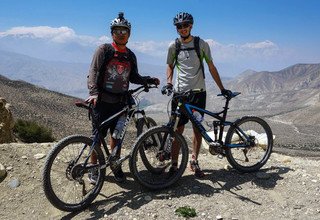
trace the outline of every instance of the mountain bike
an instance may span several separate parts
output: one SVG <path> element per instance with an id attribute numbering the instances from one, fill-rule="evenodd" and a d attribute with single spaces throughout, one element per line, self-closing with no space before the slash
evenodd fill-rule
<path id="1" fill-rule="evenodd" d="M 139 109 L 139 102 L 138 96 L 142 91 L 147 92 L 152 88 L 156 88 L 156 86 L 148 85 L 144 85 L 128 91 L 125 95 L 130 102 L 120 111 L 101 123 L 93 133 L 93 137 L 89 137 L 82 135 L 72 135 L 64 138 L 58 142 L 48 154 L 43 171 L 43 189 L 47 198 L 52 205 L 61 210 L 70 212 L 81 210 L 89 206 L 99 193 L 103 185 L 106 173 L 106 168 L 109 167 L 114 171 L 126 160 L 131 156 L 128 154 L 119 158 L 120 152 L 129 123 L 133 120 L 137 130 L 137 136 L 150 127 L 156 126 L 156 122 L 152 118 L 147 117 L 144 110 Z M 114 149 L 109 151 L 106 140 L 105 132 L 109 125 L 123 115 L 126 115 L 123 129 L 120 133 L 120 137 Z M 87 109 L 92 120 L 96 120 L 92 115 L 93 106 L 82 101 L 76 103 L 77 106 Z M 88 178 L 88 172 L 96 172 L 98 175 L 96 184 L 91 184 Z M 94 164 L 90 163 L 90 155 L 95 152 L 98 162 Z M 144 156 L 142 156 L 143 160 L 148 159 Z M 143 162 L 149 164 L 148 160 Z M 144 155 L 144 150 L 140 152 Z"/>
<path id="2" fill-rule="evenodd" d="M 225 156 L 232 167 L 241 172 L 254 172 L 260 169 L 267 161 L 271 155 L 273 144 L 273 135 L 270 127 L 267 122 L 260 118 L 255 116 L 245 116 L 232 122 L 226 120 L 230 100 L 240 94 L 239 92 L 234 92 L 229 96 L 221 94 L 217 95 L 225 97 L 225 104 L 222 111 L 218 112 L 213 112 L 191 105 L 188 98 L 201 90 L 190 90 L 176 96 L 177 105 L 176 111 L 172 112 L 168 123 L 165 125 L 153 127 L 140 136 L 136 141 L 134 145 L 131 157 L 138 158 L 142 151 L 145 151 L 144 155 L 148 155 L 148 161 L 154 163 L 143 163 L 139 160 L 129 160 L 130 169 L 136 181 L 148 188 L 155 189 L 161 189 L 169 186 L 173 184 L 181 177 L 184 172 L 188 162 L 188 147 L 184 137 L 176 131 L 181 114 L 186 114 L 194 126 L 200 133 L 209 146 L 210 153 L 221 158 Z M 179 148 L 178 170 L 174 173 L 170 173 L 172 142 L 176 141 Z M 195 111 L 201 113 L 210 118 L 205 123 L 198 120 L 193 114 Z M 228 130 L 224 132 L 226 126 Z M 213 131 L 213 135 L 208 134 Z"/>

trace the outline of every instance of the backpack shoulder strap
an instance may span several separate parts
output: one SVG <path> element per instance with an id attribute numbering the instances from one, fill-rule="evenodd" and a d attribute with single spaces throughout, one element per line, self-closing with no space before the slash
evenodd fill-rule
<path id="1" fill-rule="evenodd" d="M 177 37 L 175 40 L 175 57 L 177 58 L 181 50 L 181 43 Z"/>
<path id="2" fill-rule="evenodd" d="M 181 50 L 181 43 L 177 37 L 175 40 L 175 52 L 174 57 L 175 55 L 174 60 L 175 58 L 174 62 L 173 67 L 174 68 L 177 62 L 178 56 Z"/>
<path id="3" fill-rule="evenodd" d="M 177 62 L 178 56 L 181 50 L 181 43 L 177 37 L 175 40 L 175 48 L 174 61 L 173 68 L 175 68 Z"/>
<path id="4" fill-rule="evenodd" d="M 201 58 L 200 44 L 199 41 L 200 43 L 200 38 L 199 36 L 195 36 L 194 39 L 194 44 L 195 50 L 200 62 L 200 66 L 202 70 L 203 74 L 203 78 L 205 78 L 204 67 L 203 62 Z"/>
<path id="5" fill-rule="evenodd" d="M 128 52 L 130 63 L 131 61 L 134 66 L 137 66 L 137 60 L 135 55 L 132 51 L 132 49 L 131 51 L 128 47 L 127 50 Z"/>
<path id="6" fill-rule="evenodd" d="M 200 62 L 200 67 L 203 73 L 203 77 L 205 78 L 204 67 L 201 57 L 200 44 L 200 38 L 199 36 L 195 36 L 194 39 L 194 48 L 189 48 L 185 50 L 195 50 Z M 179 54 L 181 50 L 181 43 L 178 38 L 176 38 L 175 43 L 175 59 L 173 67 L 174 68 L 177 62 L 177 59 Z"/>
<path id="7" fill-rule="evenodd" d="M 98 73 L 97 74 L 97 79 L 96 77 L 98 87 L 101 87 L 102 83 L 102 81 L 103 73 L 105 72 L 106 64 L 113 58 L 115 51 L 112 45 L 107 43 L 105 43 L 103 47 L 103 51 L 104 55 L 103 61 Z"/>
<path id="8" fill-rule="evenodd" d="M 113 58 L 115 51 L 115 50 L 111 44 L 106 43 L 105 45 L 104 43 L 104 63 L 103 61 L 104 66 L 109 62 L 111 58 Z"/>
<path id="9" fill-rule="evenodd" d="M 200 47 L 199 43 L 200 39 L 198 36 L 195 36 L 194 39 L 194 44 L 195 50 L 197 54 L 198 57 L 201 58 Z"/>

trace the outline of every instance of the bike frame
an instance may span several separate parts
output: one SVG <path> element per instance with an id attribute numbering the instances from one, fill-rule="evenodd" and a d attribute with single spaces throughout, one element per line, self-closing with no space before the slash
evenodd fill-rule
<path id="1" fill-rule="evenodd" d="M 96 145 L 101 143 L 104 149 L 107 156 L 107 157 L 112 156 L 116 156 L 119 152 L 123 143 L 128 124 L 129 124 L 134 117 L 135 122 L 136 121 L 135 116 L 137 114 L 141 114 L 145 119 L 145 112 L 144 110 L 140 110 L 136 109 L 139 107 L 135 107 L 125 106 L 123 109 L 118 112 L 102 122 L 94 132 L 94 136 L 92 149 Z M 127 114 L 123 129 L 122 130 L 119 138 L 115 147 L 112 152 L 109 151 L 106 140 L 104 138 L 103 130 L 111 125 L 114 121 L 118 119 L 122 114 Z"/>
<path id="2" fill-rule="evenodd" d="M 191 121 L 196 129 L 197 129 L 208 144 L 218 141 L 218 143 L 226 147 L 231 148 L 248 147 L 248 141 L 250 141 L 250 137 L 240 128 L 236 124 L 235 122 L 231 122 L 226 120 L 228 110 L 229 102 L 232 98 L 226 98 L 225 106 L 224 106 L 222 111 L 218 112 L 212 112 L 198 107 L 191 104 L 184 100 L 180 96 L 178 103 L 177 108 L 174 113 L 176 116 L 176 120 L 174 123 L 174 131 L 176 131 L 177 126 L 181 113 L 184 109 L 188 117 Z M 214 127 L 215 135 L 217 135 L 217 126 L 219 126 L 219 136 L 215 138 L 216 140 L 211 139 L 203 125 L 197 120 L 193 114 L 193 110 L 203 113 L 218 120 L 212 122 Z M 223 136 L 224 127 L 232 125 L 236 126 L 236 132 L 240 137 L 244 137 L 245 144 L 231 144 L 225 145 L 222 140 Z M 241 93 L 235 93 L 234 96 L 235 96 Z"/>
<path id="3" fill-rule="evenodd" d="M 137 119 L 135 116 L 140 113 L 145 120 L 146 116 L 146 115 L 144 110 L 140 110 L 138 105 L 134 106 L 130 103 L 124 107 L 118 112 L 111 116 L 107 119 L 102 122 L 101 123 L 93 132 L 93 142 L 91 146 L 90 145 L 90 150 L 88 156 L 85 161 L 85 165 L 87 164 L 95 146 L 98 145 L 102 144 L 104 150 L 108 159 L 113 158 L 120 153 L 121 148 L 127 129 L 128 124 L 130 123 L 133 118 L 136 123 Z M 107 145 L 103 131 L 110 126 L 113 122 L 119 118 L 122 114 L 126 114 L 126 118 L 124 126 L 121 132 L 120 136 L 114 149 L 113 149 L 111 153 Z M 122 162 L 130 157 L 130 155 L 128 155 L 117 161 L 118 164 L 122 163 Z M 135 92 L 144 87 L 142 86 L 141 86 L 134 90 Z M 92 115 L 92 120 L 95 120 L 93 116 Z M 110 163 L 107 163 L 106 166 L 110 165 Z M 151 88 L 153 87 L 149 87 L 147 88 Z"/>

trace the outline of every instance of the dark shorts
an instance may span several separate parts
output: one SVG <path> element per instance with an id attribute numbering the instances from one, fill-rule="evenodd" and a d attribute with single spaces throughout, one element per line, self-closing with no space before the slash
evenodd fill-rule
<path id="1" fill-rule="evenodd" d="M 196 93 L 189 97 L 188 98 L 189 101 L 187 102 L 197 107 L 205 109 L 206 105 L 206 91 L 202 92 Z M 178 126 L 179 127 L 188 123 L 189 120 L 187 116 L 183 113 L 182 113 L 179 121 Z M 171 107 L 172 105 L 172 111 L 175 111 L 177 107 L 177 101 L 175 100 L 175 96 L 178 94 L 174 94 L 173 97 Z M 203 117 L 203 115 L 205 114 L 201 113 Z"/>
<path id="2" fill-rule="evenodd" d="M 117 113 L 124 108 L 126 104 L 122 103 L 109 103 L 101 101 L 99 102 L 97 102 L 97 103 L 93 110 L 92 117 L 92 118 L 96 120 L 92 120 L 92 124 L 93 130 L 105 120 Z M 110 129 L 110 133 L 113 133 L 114 130 L 117 122 L 117 120 L 114 120 L 110 125 L 103 130 L 104 135 L 106 135 L 108 130 L 109 129 Z"/>

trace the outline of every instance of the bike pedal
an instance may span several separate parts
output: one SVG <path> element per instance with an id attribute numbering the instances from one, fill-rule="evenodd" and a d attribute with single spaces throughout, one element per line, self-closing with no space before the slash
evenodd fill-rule
<path id="1" fill-rule="evenodd" d="M 211 147 L 219 147 L 222 145 L 220 143 L 216 142 L 212 142 L 208 145 Z"/>

